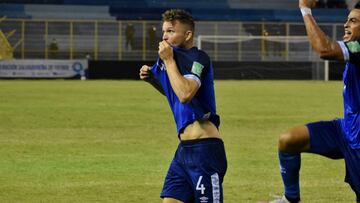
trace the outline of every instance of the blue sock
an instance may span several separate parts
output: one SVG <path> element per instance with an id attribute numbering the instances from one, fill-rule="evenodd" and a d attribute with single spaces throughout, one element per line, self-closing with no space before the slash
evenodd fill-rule
<path id="1" fill-rule="evenodd" d="M 301 160 L 300 153 L 289 153 L 279 152 L 278 155 L 279 155 L 280 165 L 280 170 L 284 185 L 285 189 L 285 195 L 288 200 L 292 200 L 296 202 L 300 201 L 300 196 L 299 177 L 299 173 L 301 164 Z"/>

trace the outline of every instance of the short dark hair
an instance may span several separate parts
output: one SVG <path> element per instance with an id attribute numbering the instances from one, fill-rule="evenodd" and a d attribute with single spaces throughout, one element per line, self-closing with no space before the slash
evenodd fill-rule
<path id="1" fill-rule="evenodd" d="M 192 18 L 191 14 L 184 10 L 180 9 L 171 9 L 166 11 L 162 14 L 162 18 L 163 22 L 167 21 L 172 22 L 177 20 L 178 21 L 181 23 L 188 25 L 189 25 L 191 30 L 194 31 L 195 27 L 195 25 L 193 17 Z"/>
<path id="2" fill-rule="evenodd" d="M 356 9 L 360 9 L 360 1 L 359 1 L 355 4 L 354 8 Z"/>

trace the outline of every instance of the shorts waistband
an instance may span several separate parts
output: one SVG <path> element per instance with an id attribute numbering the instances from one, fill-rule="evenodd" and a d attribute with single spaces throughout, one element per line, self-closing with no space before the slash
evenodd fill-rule
<path id="1" fill-rule="evenodd" d="M 187 140 L 180 140 L 180 145 L 190 145 L 206 143 L 215 143 L 220 142 L 218 143 L 223 143 L 222 139 L 216 138 L 203 138 L 203 139 Z"/>

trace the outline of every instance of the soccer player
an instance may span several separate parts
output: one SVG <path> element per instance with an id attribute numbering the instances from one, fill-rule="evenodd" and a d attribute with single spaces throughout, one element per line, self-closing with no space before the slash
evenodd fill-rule
<path id="1" fill-rule="evenodd" d="M 311 7 L 315 6 L 315 0 L 299 0 L 299 5 L 303 18 L 309 40 L 314 50 L 324 59 L 329 59 L 341 61 L 345 61 L 346 65 L 343 75 L 343 84 L 344 118 L 327 121 L 321 121 L 291 128 L 279 137 L 279 150 L 280 170 L 285 189 L 285 192 L 282 198 L 271 202 L 274 203 L 300 202 L 299 174 L 300 166 L 300 152 L 307 152 L 321 155 L 333 159 L 344 159 L 346 167 L 346 175 L 345 180 L 351 187 L 356 195 L 356 201 L 360 203 L 360 1 L 356 4 L 354 9 L 350 12 L 344 25 L 345 33 L 342 41 L 333 41 L 319 28 L 311 13 Z"/>
<path id="2" fill-rule="evenodd" d="M 218 203 L 223 202 L 223 192 L 222 183 L 227 167 L 227 162 L 223 143 L 218 129 L 220 122 L 219 117 L 216 112 L 213 78 L 213 71 L 212 64 L 207 54 L 193 46 L 194 28 L 194 21 L 191 15 L 183 10 L 174 9 L 166 11 L 162 14 L 163 22 L 162 28 L 163 34 L 162 40 L 159 44 L 158 52 L 159 56 L 155 64 L 151 67 L 143 65 L 140 70 L 140 79 L 150 83 L 160 92 L 166 96 L 173 114 L 176 124 L 178 138 L 180 142 L 170 166 L 160 195 L 164 203 L 195 202 L 211 202 Z"/>

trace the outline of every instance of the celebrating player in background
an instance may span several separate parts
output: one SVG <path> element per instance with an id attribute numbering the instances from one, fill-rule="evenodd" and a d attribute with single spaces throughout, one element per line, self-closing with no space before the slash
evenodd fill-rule
<path id="1" fill-rule="evenodd" d="M 159 57 L 156 63 L 151 67 L 144 65 L 140 70 L 140 79 L 150 83 L 159 91 L 166 96 L 172 110 L 176 124 L 178 136 L 180 143 L 168 171 L 161 194 L 164 203 L 193 202 L 214 202 L 218 203 L 223 202 L 223 192 L 222 183 L 227 167 L 224 145 L 218 130 L 220 122 L 219 117 L 216 112 L 213 78 L 213 67 L 207 54 L 193 46 L 194 28 L 194 21 L 191 15 L 182 10 L 173 9 L 169 10 L 162 14 L 163 20 L 163 41 L 159 43 Z"/>
<path id="2" fill-rule="evenodd" d="M 300 166 L 300 152 L 309 152 L 325 156 L 332 159 L 344 159 L 346 167 L 346 175 L 345 180 L 351 187 L 356 194 L 357 202 L 360 202 L 360 2 L 356 4 L 354 9 L 349 14 L 346 23 L 344 24 L 345 34 L 342 41 L 337 42 L 326 36 L 316 23 L 311 13 L 311 7 L 315 5 L 315 0 L 299 0 L 299 4 L 309 40 L 314 50 L 324 59 L 330 59 L 347 62 L 343 75 L 343 88 L 344 118 L 327 121 L 316 122 L 291 128 L 279 137 L 279 148 L 280 170 L 285 189 L 285 195 L 280 199 L 271 201 L 275 203 L 296 202 L 300 202 L 299 174 Z"/>

